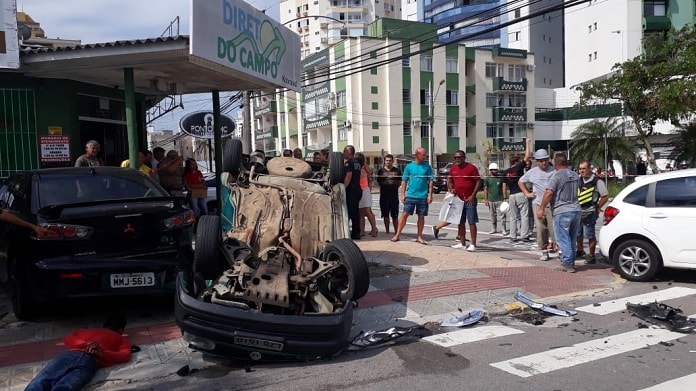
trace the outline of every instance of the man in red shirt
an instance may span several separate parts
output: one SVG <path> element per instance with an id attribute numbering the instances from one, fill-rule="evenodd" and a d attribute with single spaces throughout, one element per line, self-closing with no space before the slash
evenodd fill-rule
<path id="1" fill-rule="evenodd" d="M 62 352 L 48 363 L 36 377 L 28 385 L 25 391 L 49 390 L 79 390 L 90 382 L 99 367 L 108 367 L 112 365 L 129 361 L 131 356 L 131 346 L 127 339 L 122 336 L 126 323 L 125 317 L 111 314 L 106 320 L 102 328 L 80 329 L 66 336 L 63 341 L 70 350 Z"/>
<path id="2" fill-rule="evenodd" d="M 481 179 L 477 168 L 473 165 L 465 161 L 465 153 L 460 150 L 454 153 L 454 163 L 451 168 L 448 179 L 448 191 L 457 195 L 460 199 L 464 201 L 464 207 L 458 227 L 458 235 L 461 242 L 451 247 L 459 249 L 466 248 L 467 251 L 472 252 L 476 251 L 477 229 L 478 218 L 477 211 L 477 200 L 476 195 L 481 186 Z M 465 244 L 466 222 L 470 225 L 471 243 L 467 248 Z M 440 229 L 450 224 L 446 222 L 441 222 L 433 228 L 433 234 L 437 238 Z"/>

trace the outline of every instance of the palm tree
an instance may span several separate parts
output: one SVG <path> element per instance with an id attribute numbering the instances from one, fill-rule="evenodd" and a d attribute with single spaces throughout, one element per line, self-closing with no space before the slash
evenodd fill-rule
<path id="1" fill-rule="evenodd" d="M 605 161 L 605 144 L 607 157 L 609 162 L 614 160 L 625 161 L 633 161 L 635 156 L 634 143 L 632 139 L 625 136 L 625 123 L 621 121 L 621 117 L 609 117 L 602 121 L 596 119 L 578 126 L 571 136 L 570 154 L 574 162 L 578 162 L 585 160 L 595 163 L 604 162 L 604 166 L 609 167 Z"/>
<path id="2" fill-rule="evenodd" d="M 680 132 L 674 137 L 670 138 L 670 143 L 674 145 L 674 146 L 668 158 L 675 160 L 678 166 L 680 162 L 685 161 L 689 163 L 690 167 L 694 167 L 696 162 L 696 122 L 692 122 L 688 124 L 680 126 Z"/>

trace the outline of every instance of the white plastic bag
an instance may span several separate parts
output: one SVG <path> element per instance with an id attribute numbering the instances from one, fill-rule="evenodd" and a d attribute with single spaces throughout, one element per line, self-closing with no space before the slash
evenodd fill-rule
<path id="1" fill-rule="evenodd" d="M 464 207 L 464 201 L 457 196 L 453 194 L 448 192 L 443 199 L 442 209 L 440 209 L 439 220 L 448 222 L 454 224 L 459 224 Z"/>

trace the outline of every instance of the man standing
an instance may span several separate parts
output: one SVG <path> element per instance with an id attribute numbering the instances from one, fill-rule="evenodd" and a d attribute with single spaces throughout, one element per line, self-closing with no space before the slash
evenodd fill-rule
<path id="1" fill-rule="evenodd" d="M 579 175 L 568 168 L 567 157 L 561 153 L 557 153 L 554 158 L 554 166 L 556 170 L 550 177 L 539 207 L 536 212 L 536 216 L 540 221 L 544 216 L 546 207 L 550 205 L 553 217 L 553 225 L 557 242 L 562 252 L 562 264 L 559 270 L 570 273 L 575 273 L 576 241 L 580 226 L 581 209 L 578 200 Z"/>
<path id="2" fill-rule="evenodd" d="M 362 190 L 360 185 L 361 167 L 359 162 L 354 158 L 355 150 L 352 145 L 347 145 L 343 151 L 343 157 L 345 160 L 345 173 L 344 184 L 346 191 L 346 203 L 349 220 L 351 221 L 351 238 L 354 240 L 360 240 L 360 222 L 359 203 L 362 196 Z"/>
<path id="3" fill-rule="evenodd" d="M 458 235 L 461 242 L 451 247 L 457 249 L 466 248 L 467 251 L 472 252 L 476 251 L 477 231 L 478 216 L 477 213 L 477 200 L 476 195 L 480 188 L 481 184 L 481 179 L 478 170 L 474 165 L 470 164 L 465 161 L 465 155 L 463 151 L 459 150 L 454 153 L 454 163 L 451 168 L 448 179 L 448 191 L 456 195 L 465 202 L 458 227 Z M 468 222 L 470 229 L 471 243 L 467 248 L 465 245 L 466 223 Z M 433 227 L 433 234 L 437 238 L 440 229 L 449 224 L 446 222 L 440 222 L 437 226 Z"/>
<path id="4" fill-rule="evenodd" d="M 90 167 L 101 166 L 104 164 L 99 160 L 98 155 L 100 151 L 100 144 L 95 140 L 89 140 L 85 146 L 85 153 L 76 159 L 75 167 Z"/>
<path id="5" fill-rule="evenodd" d="M 432 201 L 434 173 L 431 166 L 425 162 L 426 152 L 424 148 L 419 147 L 414 152 L 415 158 L 415 162 L 411 162 L 405 167 L 401 185 L 402 201 L 404 205 L 403 210 L 395 235 L 391 240 L 393 242 L 399 241 L 402 231 L 406 224 L 408 217 L 415 212 L 417 215 L 417 242 L 426 244 L 422 236 L 424 225 L 424 218 L 428 213 L 428 206 Z"/>
<path id="6" fill-rule="evenodd" d="M 391 218 L 395 233 L 397 229 L 397 222 L 399 207 L 398 191 L 401 184 L 401 179 L 402 173 L 400 169 L 394 166 L 394 156 L 388 153 L 384 158 L 384 166 L 377 171 L 377 181 L 380 187 L 380 196 L 379 201 L 381 213 L 384 223 L 386 233 L 389 233 L 389 222 L 391 216 Z"/>
<path id="7" fill-rule="evenodd" d="M 544 149 L 539 149 L 533 154 L 536 161 L 536 166 L 527 172 L 520 178 L 519 183 L 520 190 L 524 193 L 525 197 L 533 199 L 534 216 L 536 217 L 536 232 L 538 249 L 542 251 L 541 261 L 549 261 L 549 251 L 553 250 L 554 235 L 553 220 L 552 214 L 550 209 L 542 209 L 543 213 L 541 215 L 537 212 L 540 208 L 542 198 L 547 188 L 549 179 L 554 172 L 554 168 L 550 165 L 548 152 Z M 526 186 L 527 182 L 532 184 L 532 192 L 529 191 Z"/>
<path id="8" fill-rule="evenodd" d="M 510 207 L 509 211 L 510 231 L 510 237 L 512 242 L 528 238 L 531 234 L 531 227 L 529 223 L 530 210 L 528 201 L 521 189 L 520 190 L 519 179 L 524 175 L 526 165 L 530 160 L 530 140 L 527 140 L 525 151 L 524 159 L 520 160 L 517 156 L 510 157 L 510 168 L 507 169 L 504 174 L 502 193 L 504 199 L 509 201 Z"/>
<path id="9" fill-rule="evenodd" d="M 152 152 L 151 166 L 153 170 L 155 179 L 158 183 L 160 181 L 159 172 L 159 167 L 161 163 L 165 158 L 165 152 L 164 148 L 160 147 L 155 147 Z"/>
<path id="10" fill-rule="evenodd" d="M 593 174 L 588 161 L 583 161 L 578 166 L 580 177 L 578 196 L 578 201 L 582 210 L 581 215 L 581 225 L 577 239 L 577 250 L 576 257 L 584 256 L 584 238 L 587 237 L 588 241 L 588 248 L 589 252 L 586 257 L 585 264 L 592 264 L 596 263 L 595 252 L 597 241 L 595 231 L 596 222 L 598 218 L 601 208 L 605 205 L 609 198 L 607 188 L 603 180 Z"/>
<path id="11" fill-rule="evenodd" d="M 492 229 L 489 233 L 493 234 L 497 232 L 497 227 L 498 211 L 503 199 L 502 188 L 502 177 L 498 176 L 498 167 L 497 163 L 490 163 L 489 168 L 489 176 L 483 180 L 484 194 L 484 201 L 491 214 Z M 503 234 L 507 234 L 507 218 L 506 213 L 501 213 L 502 221 L 502 230 Z"/>
<path id="12" fill-rule="evenodd" d="M 129 361 L 131 356 L 131 346 L 127 339 L 122 336 L 126 323 L 125 319 L 121 316 L 108 316 L 102 328 L 80 329 L 66 336 L 63 341 L 70 350 L 59 353 L 55 358 L 51 360 L 27 386 L 25 391 L 62 390 L 80 390 L 90 382 L 99 367 L 108 367 L 112 365 Z"/>

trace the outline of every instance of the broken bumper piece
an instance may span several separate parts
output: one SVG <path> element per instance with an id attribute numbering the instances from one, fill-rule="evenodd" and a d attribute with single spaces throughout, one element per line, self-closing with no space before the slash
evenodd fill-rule
<path id="1" fill-rule="evenodd" d="M 541 311 L 555 315 L 563 316 L 568 317 L 577 315 L 577 311 L 569 310 L 564 310 L 545 304 L 536 302 L 527 297 L 520 292 L 518 292 L 514 295 L 515 299 L 532 308 L 536 310 Z"/>

